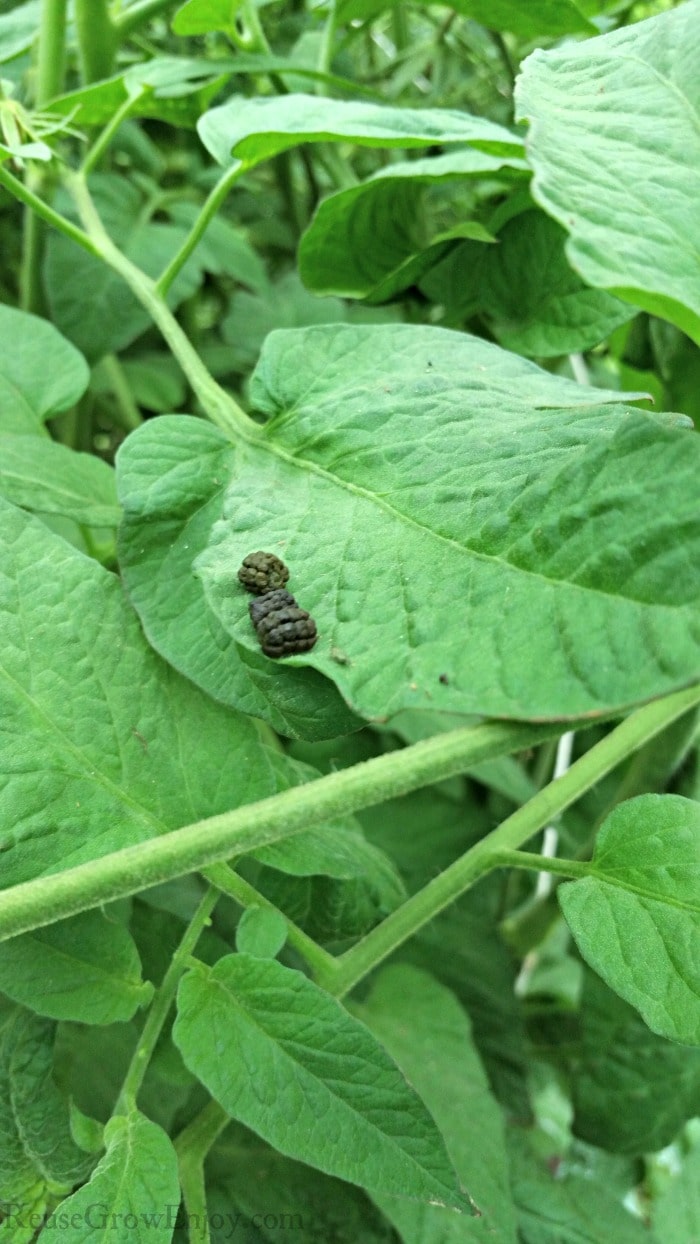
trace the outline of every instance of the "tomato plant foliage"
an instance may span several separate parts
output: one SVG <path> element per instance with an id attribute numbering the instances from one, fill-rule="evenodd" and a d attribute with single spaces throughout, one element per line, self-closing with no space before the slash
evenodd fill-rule
<path id="1" fill-rule="evenodd" d="M 700 1091 L 700 513 L 697 500 L 700 357 L 699 92 L 700 0 L 410 3 L 351 0 L 328 4 L 150 0 L 6 0 L 0 6 L 0 330 L 0 859 L 0 1225 L 12 1240 L 87 1237 L 336 1241 L 686 1244 L 697 1234 Z M 287 592 L 316 621 L 316 642 L 261 649 L 237 569 L 256 550 L 284 561 Z M 672 1145 L 673 1174 L 656 1155 Z"/>

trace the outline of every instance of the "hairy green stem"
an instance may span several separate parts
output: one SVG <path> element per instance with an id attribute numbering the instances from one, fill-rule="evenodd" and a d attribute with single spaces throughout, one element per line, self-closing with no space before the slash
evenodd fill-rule
<path id="1" fill-rule="evenodd" d="M 185 241 L 156 282 L 155 289 L 161 296 L 165 296 L 175 278 L 199 243 L 211 220 L 218 210 L 235 181 L 246 171 L 247 166 L 243 162 L 239 162 L 231 168 L 226 170 L 208 196 Z"/>
<path id="2" fill-rule="evenodd" d="M 107 0 L 74 0 L 74 16 L 83 80 L 86 85 L 109 77 L 112 73 L 115 53 L 118 43 L 117 33 L 111 20 Z"/>
<path id="3" fill-rule="evenodd" d="M 179 1172 L 184 1204 L 190 1226 L 189 1239 L 200 1244 L 206 1244 L 209 1239 L 208 1216 L 206 1210 L 206 1188 L 204 1176 L 204 1162 L 211 1147 L 230 1121 L 228 1114 L 214 1101 L 210 1101 L 180 1134 L 175 1141 Z"/>
<path id="4" fill-rule="evenodd" d="M 279 793 L 258 802 L 212 817 L 53 875 L 43 877 L 8 888 L 0 894 L 0 936 L 2 940 L 203 868 L 235 855 L 243 854 L 334 818 L 396 797 L 464 771 L 473 763 L 537 744 L 562 729 L 555 721 L 541 725 L 491 722 L 445 733 Z"/>
<path id="5" fill-rule="evenodd" d="M 137 1097 L 160 1035 L 175 997 L 180 978 L 220 895 L 217 889 L 210 887 L 203 897 L 185 932 L 151 1004 L 145 1023 L 124 1080 L 115 1113 L 123 1113 L 135 1107 Z"/>
<path id="6" fill-rule="evenodd" d="M 543 855 L 537 853 L 504 849 L 498 852 L 496 863 L 498 867 L 509 867 L 557 874 L 567 878 L 578 878 L 589 876 L 592 871 L 592 865 L 578 861 Z"/>
<path id="7" fill-rule="evenodd" d="M 639 709 L 575 762 L 567 772 L 544 788 L 392 914 L 340 958 L 331 991 L 337 996 L 344 995 L 395 949 L 472 886 L 480 877 L 500 865 L 499 858 L 503 852 L 517 850 L 545 825 L 668 724 L 700 701 L 700 685 L 663 698 Z"/>
<path id="8" fill-rule="evenodd" d="M 215 864 L 204 870 L 203 874 L 209 883 L 222 892 L 233 898 L 243 907 L 256 905 L 279 913 L 279 908 L 240 876 L 230 866 L 223 864 Z M 311 969 L 314 980 L 322 986 L 328 985 L 333 978 L 336 959 L 321 947 L 282 912 L 287 926 L 287 940 L 304 958 Z"/>

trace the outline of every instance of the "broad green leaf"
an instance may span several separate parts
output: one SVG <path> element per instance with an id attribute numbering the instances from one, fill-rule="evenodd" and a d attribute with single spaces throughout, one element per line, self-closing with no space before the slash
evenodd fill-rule
<path id="1" fill-rule="evenodd" d="M 42 523 L 3 501 L 0 505 L 0 543 L 3 547 L 0 605 L 4 639 L 0 672 L 0 764 L 4 777 L 0 799 L 2 882 L 5 886 L 74 865 L 273 793 L 299 778 L 282 757 L 261 744 L 255 724 L 216 704 L 162 663 L 149 648 L 117 578 L 46 530 Z"/>
<path id="2" fill-rule="evenodd" d="M 573 1124 L 575 1134 L 595 1145 L 613 1152 L 636 1155 L 657 1150 L 670 1143 L 688 1119 L 700 1112 L 700 1051 L 667 1040 L 652 1033 L 635 1011 L 612 992 L 589 970 L 585 975 L 580 1004 L 581 1039 L 572 1049 L 570 1070 L 575 1114 Z"/>
<path id="3" fill-rule="evenodd" d="M 90 526 L 102 527 L 117 526 L 121 513 L 117 499 L 114 469 L 92 454 L 78 453 L 56 442 L 33 435 L 9 435 L 2 438 L 0 457 L 0 491 L 4 497 L 20 506 L 43 514 L 58 514 Z"/>
<path id="4" fill-rule="evenodd" d="M 52 233 L 48 240 L 46 271 L 47 291 L 53 317 L 61 330 L 94 362 L 111 351 L 119 351 L 140 336 L 150 324 L 150 318 L 121 279 L 101 261 L 79 248 L 62 234 Z M 103 174 L 95 177 L 92 188 L 96 202 L 110 234 L 127 256 L 150 276 L 157 277 L 166 266 L 187 235 L 187 229 L 160 221 L 143 220 L 143 196 L 135 184 L 115 175 Z M 169 291 L 168 302 L 174 308 L 197 290 L 202 279 L 203 263 L 195 252 L 180 271 Z M 90 289 L 90 300 L 85 298 L 85 289 Z"/>
<path id="5" fill-rule="evenodd" d="M 302 975 L 275 962 L 238 954 L 220 960 L 210 972 L 202 968 L 188 973 L 180 984 L 174 1038 L 187 1064 L 229 1114 L 251 1128 L 282 1153 L 369 1190 L 447 1205 L 464 1211 L 469 1201 L 459 1191 L 439 1133 L 423 1104 L 374 1037 L 335 1000 Z"/>
<path id="6" fill-rule="evenodd" d="M 445 1210 L 399 1202 L 382 1195 L 377 1202 L 399 1230 L 404 1244 L 423 1244 L 431 1241 L 490 1241 L 494 1244 L 515 1244 L 515 1219 L 510 1196 L 504 1120 L 492 1093 L 473 1041 L 469 1019 L 453 994 L 425 973 L 407 965 L 385 968 L 375 982 L 370 997 L 355 1011 L 378 1037 L 425 1102 L 438 1125 L 457 1174 L 470 1191 L 482 1217 L 465 1222 L 445 1214 Z"/>
<path id="7" fill-rule="evenodd" d="M 105 1130 L 106 1153 L 93 1172 L 89 1182 L 59 1205 L 37 1238 L 43 1244 L 48 1244 L 56 1236 L 56 1225 L 63 1223 L 59 1235 L 70 1244 L 81 1244 L 94 1241 L 96 1232 L 118 1244 L 145 1244 L 146 1240 L 166 1244 L 172 1236 L 180 1200 L 176 1153 L 168 1136 L 161 1128 L 134 1109 L 129 1114 L 112 1117 Z"/>
<path id="8" fill-rule="evenodd" d="M 169 412 L 180 408 L 185 402 L 187 395 L 187 386 L 182 372 L 172 356 L 164 351 L 145 351 L 119 360 L 131 394 L 137 405 L 155 413 Z M 103 396 L 113 394 L 113 380 L 103 361 L 92 370 L 91 391 Z"/>
<path id="9" fill-rule="evenodd" d="M 505 347 L 526 355 L 546 357 L 590 349 L 635 315 L 635 309 L 602 290 L 588 288 L 568 264 L 564 251 L 565 232 L 541 211 L 526 211 L 511 219 L 498 234 L 498 246 L 486 248 L 467 241 L 428 273 L 420 286 L 438 302 L 444 302 L 452 313 L 473 314 L 476 309 L 484 316 L 497 340 Z"/>
<path id="10" fill-rule="evenodd" d="M 68 1191 L 87 1174 L 91 1163 L 75 1144 L 70 1133 L 68 1103 L 59 1092 L 52 1078 L 54 1024 L 16 1007 L 9 1007 L 0 1016 L 0 1205 L 4 1200 L 24 1209 L 43 1209 L 48 1194 L 59 1194 Z M 18 1232 L 18 1239 L 32 1239 L 36 1223 L 25 1233 Z"/>
<path id="11" fill-rule="evenodd" d="M 522 140 L 504 128 L 486 119 L 455 110 L 398 108 L 360 101 L 346 101 L 300 94 L 290 94 L 280 97 L 261 97 L 250 99 L 236 95 L 226 103 L 204 114 L 197 126 L 203 144 L 218 163 L 227 166 L 238 159 L 250 167 L 302 143 L 330 141 L 350 141 L 361 146 L 413 148 L 466 143 L 496 154 L 521 156 Z"/>
<path id="12" fill-rule="evenodd" d="M 251 400 L 271 421 L 236 455 L 220 518 L 213 523 L 208 548 L 194 561 L 211 609 L 239 646 L 258 648 L 235 570 L 252 547 L 283 551 L 296 598 L 315 618 L 320 639 L 311 653 L 285 659 L 284 666 L 311 665 L 334 680 L 347 702 L 366 719 L 384 721 L 405 707 L 530 719 L 586 716 L 635 703 L 683 685 L 700 673 L 699 574 L 685 551 L 700 530 L 696 499 L 700 441 L 654 416 L 622 405 L 619 394 L 577 386 L 479 339 L 433 327 L 339 325 L 271 334 L 251 384 Z"/>
<path id="13" fill-rule="evenodd" d="M 330 737 L 350 731 L 360 724 L 343 702 L 331 682 L 315 672 L 291 670 L 237 647 L 208 606 L 200 581 L 192 573 L 192 561 L 206 545 L 213 523 L 221 516 L 224 491 L 233 468 L 235 449 L 222 433 L 204 421 L 181 415 L 149 421 L 123 443 L 117 457 L 117 480 L 124 516 L 119 537 L 120 563 L 127 591 L 139 614 L 150 643 L 168 662 L 216 699 L 253 716 L 263 718 L 282 734 L 307 738 Z"/>
<path id="14" fill-rule="evenodd" d="M 509 32 L 523 39 L 530 39 L 539 35 L 553 38 L 572 33 L 595 33 L 596 29 L 584 16 L 579 6 L 572 0 L 528 0 L 525 5 L 522 0 L 451 0 L 449 7 L 464 16 L 479 22 L 492 30 Z M 339 0 L 337 21 L 345 23 L 355 20 L 365 20 L 387 9 L 398 6 L 402 0 Z"/>
<path id="15" fill-rule="evenodd" d="M 228 63 L 177 57 L 157 57 L 145 62 L 139 62 L 123 73 L 60 96 L 50 102 L 50 112 L 70 117 L 71 124 L 81 126 L 106 124 L 118 109 L 131 99 L 130 115 L 150 117 L 174 126 L 193 128 L 198 118 L 220 90 L 227 77 Z"/>
<path id="16" fill-rule="evenodd" d="M 38 35 L 40 27 L 41 7 L 41 0 L 27 0 L 10 11 L 0 15 L 0 64 L 9 61 L 30 49 Z"/>
<path id="17" fill-rule="evenodd" d="M 615 992 L 637 1009 L 652 1030 L 672 1040 L 700 1046 L 700 805 L 677 795 L 643 795 L 619 805 L 606 820 L 597 837 L 590 875 L 558 889 L 559 902 L 583 957 Z"/>
<path id="18" fill-rule="evenodd" d="M 565 1178 L 558 1177 L 528 1149 L 526 1136 L 520 1137 L 515 1133 L 510 1147 L 513 1172 L 513 1194 L 518 1207 L 519 1240 L 524 1244 L 601 1244 L 604 1240 L 616 1244 L 658 1244 L 650 1235 L 646 1224 L 626 1210 L 619 1199 L 601 1181 L 582 1175 L 570 1175 Z"/>
<path id="19" fill-rule="evenodd" d="M 236 948 L 241 953 L 260 958 L 275 958 L 285 943 L 287 935 L 287 924 L 282 914 L 269 908 L 254 905 L 244 910 L 236 931 Z"/>
<path id="20" fill-rule="evenodd" d="M 12 999 L 43 1016 L 92 1024 L 106 1024 L 130 1019 L 138 1008 L 148 1004 L 154 987 L 141 979 L 140 962 L 136 947 L 127 929 L 99 911 L 91 911 L 7 941 L 0 946 L 0 989 Z"/>
<path id="21" fill-rule="evenodd" d="M 362 297 L 373 295 L 378 301 L 421 275 L 416 263 L 405 266 L 422 251 L 421 265 L 434 264 L 437 257 L 429 216 L 422 208 L 426 187 L 469 177 L 513 177 L 513 170 L 527 173 L 527 164 L 516 157 L 491 155 L 474 149 L 465 149 L 448 155 L 389 165 L 361 184 L 334 194 L 322 201 L 302 238 L 299 250 L 300 273 L 307 287 L 318 293 Z M 481 241 L 488 241 L 490 235 L 485 233 Z M 448 243 L 437 243 L 444 250 Z M 405 269 L 405 283 L 400 277 Z"/>
<path id="22" fill-rule="evenodd" d="M 203 34 L 217 30 L 225 31 L 235 27 L 236 13 L 240 6 L 240 0 L 188 0 L 177 10 L 172 19 L 172 30 L 179 35 L 190 35 Z"/>
<path id="23" fill-rule="evenodd" d="M 689 1244 L 700 1239 L 700 1149 L 698 1145 L 684 1157 L 680 1173 L 674 1175 L 666 1190 L 652 1203 L 651 1212 L 652 1224 L 656 1238 L 664 1244 Z"/>
<path id="24" fill-rule="evenodd" d="M 0 361 L 0 433 L 29 434 L 38 432 L 45 420 L 66 410 L 77 402 L 87 388 L 89 371 L 83 356 L 50 323 L 36 316 L 0 304 L 0 335 L 3 345 Z"/>
<path id="25" fill-rule="evenodd" d="M 690 0 L 673 9 L 580 45 L 570 44 L 547 52 L 537 51 L 525 62 L 516 93 L 519 117 L 531 121 L 527 152 L 534 170 L 533 195 L 570 233 L 567 251 L 571 264 L 589 285 L 604 288 L 644 309 L 671 321 L 700 342 L 700 215 L 696 209 L 700 191 L 700 75 L 696 72 L 700 48 L 700 0 Z"/>
<path id="26" fill-rule="evenodd" d="M 210 1182 L 207 1201 L 214 1228 L 214 1214 L 222 1214 L 222 1229 L 216 1234 L 212 1231 L 212 1244 L 223 1244 L 234 1225 L 239 1235 L 246 1229 L 245 1244 L 256 1244 L 257 1239 L 268 1244 L 280 1244 L 280 1236 L 289 1235 L 298 1244 L 395 1244 L 396 1238 L 391 1227 L 360 1189 L 293 1161 L 264 1144 L 258 1137 L 236 1124 L 231 1124 L 208 1157 L 207 1170 Z"/>

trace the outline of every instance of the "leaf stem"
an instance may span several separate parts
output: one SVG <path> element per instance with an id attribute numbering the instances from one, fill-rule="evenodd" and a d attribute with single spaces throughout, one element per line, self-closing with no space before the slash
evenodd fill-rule
<path id="1" fill-rule="evenodd" d="M 189 1239 L 200 1244 L 206 1244 L 210 1238 L 208 1216 L 206 1209 L 206 1188 L 204 1174 L 204 1162 L 211 1147 L 230 1121 L 230 1117 L 217 1102 L 211 1100 L 180 1134 L 175 1141 L 181 1187 L 190 1230 Z"/>
<path id="2" fill-rule="evenodd" d="M 95 168 L 108 148 L 118 129 L 134 108 L 144 92 L 141 92 L 133 96 L 128 96 L 118 108 L 104 127 L 84 157 L 80 170 L 83 177 L 87 177 L 90 172 Z"/>
<path id="3" fill-rule="evenodd" d="M 567 772 L 544 788 L 398 909 L 339 959 L 332 992 L 339 997 L 350 990 L 387 956 L 420 928 L 472 886 L 480 877 L 500 865 L 503 851 L 516 851 L 545 825 L 668 724 L 700 701 L 700 684 L 655 701 L 636 711 L 575 762 Z"/>
<path id="4" fill-rule="evenodd" d="M 0 893 L 0 941 L 185 874 L 282 839 L 340 815 L 362 809 L 460 773 L 478 761 L 529 747 L 562 730 L 560 723 L 526 724 L 493 721 L 445 733 L 290 789 L 260 801 L 196 823 L 55 874 L 16 885 Z"/>
<path id="5" fill-rule="evenodd" d="M 24 184 L 11 173 L 4 164 L 0 164 L 0 183 L 16 198 L 30 208 L 42 219 L 78 244 L 94 256 L 101 257 L 100 249 L 89 235 L 71 221 L 61 215 L 46 203 L 28 186 Z"/>
<path id="6" fill-rule="evenodd" d="M 175 997 L 180 978 L 219 897 L 219 891 L 211 886 L 204 895 L 185 932 L 151 1004 L 146 1020 L 123 1083 L 115 1113 L 125 1113 L 135 1107 L 137 1097 L 160 1035 Z"/>
<path id="7" fill-rule="evenodd" d="M 222 892 L 232 897 L 243 907 L 257 905 L 276 912 L 282 915 L 287 925 L 287 940 L 304 958 L 311 969 L 314 980 L 323 987 L 327 987 L 334 977 L 336 959 L 321 947 L 292 921 L 274 904 L 226 864 L 214 864 L 202 872 L 208 882 Z"/>
<path id="8" fill-rule="evenodd" d="M 155 283 L 156 292 L 164 297 L 181 269 L 198 245 L 210 222 L 235 182 L 247 170 L 247 165 L 241 162 L 226 170 L 208 196 L 187 237 L 178 251 Z"/>
<path id="9" fill-rule="evenodd" d="M 570 878 L 589 876 L 592 870 L 590 864 L 584 862 L 517 850 L 504 849 L 498 853 L 497 862 L 497 867 L 511 867 L 555 874 Z"/>

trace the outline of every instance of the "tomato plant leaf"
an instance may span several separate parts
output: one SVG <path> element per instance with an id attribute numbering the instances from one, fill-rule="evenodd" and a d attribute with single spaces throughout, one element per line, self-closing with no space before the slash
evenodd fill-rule
<path id="1" fill-rule="evenodd" d="M 696 71 L 700 47 L 700 2 L 692 0 L 676 8 L 587 42 L 534 53 L 523 66 L 516 93 L 519 116 L 532 124 L 526 144 L 534 173 L 533 193 L 540 204 L 566 228 L 570 236 L 567 252 L 571 263 L 589 285 L 608 289 L 642 308 L 671 321 L 700 343 L 700 287 L 697 258 L 700 242 L 700 219 L 696 208 L 700 192 L 700 79 Z"/>
<path id="2" fill-rule="evenodd" d="M 468 1016 L 452 993 L 426 973 L 406 964 L 382 970 L 367 1000 L 355 1010 L 377 1036 L 426 1103 L 440 1129 L 458 1175 L 473 1196 L 483 1216 L 465 1223 L 452 1219 L 442 1210 L 393 1201 L 384 1196 L 377 1200 L 401 1234 L 405 1244 L 420 1244 L 427 1239 L 491 1241 L 495 1244 L 515 1244 L 515 1219 L 511 1202 L 503 1115 L 492 1095 L 472 1037 Z"/>
<path id="3" fill-rule="evenodd" d="M 180 1197 L 176 1152 L 168 1136 L 161 1128 L 135 1109 L 126 1114 L 114 1116 L 105 1127 L 106 1153 L 95 1168 L 89 1181 L 57 1207 L 54 1220 L 70 1222 L 70 1244 L 81 1244 L 95 1238 L 95 1231 L 102 1233 L 116 1232 L 123 1239 L 127 1237 L 135 1244 L 145 1244 L 146 1240 L 167 1244 L 174 1230 Z M 48 1244 L 55 1234 L 55 1222 L 50 1219 L 37 1238 L 43 1244 Z"/>
<path id="4" fill-rule="evenodd" d="M 285 1154 L 373 1191 L 435 1202 L 461 1210 L 468 1209 L 468 1199 L 459 1193 L 440 1135 L 425 1108 L 376 1039 L 336 1001 L 301 974 L 276 962 L 239 954 L 221 959 L 210 972 L 200 968 L 185 975 L 180 985 L 174 1038 L 188 1067 L 197 1075 L 225 1110 Z"/>
<path id="5" fill-rule="evenodd" d="M 83 355 L 46 320 L 8 306 L 0 305 L 0 335 L 4 344 L 0 361 L 0 434 L 33 434 L 40 430 L 45 420 L 66 410 L 77 402 L 87 388 L 89 371 Z"/>
<path id="6" fill-rule="evenodd" d="M 382 720 L 407 707 L 521 718 L 576 717 L 622 707 L 683 685 L 700 671 L 699 569 L 677 537 L 697 539 L 696 473 L 700 465 L 700 445 L 691 434 L 619 403 L 619 394 L 579 387 L 480 340 L 438 328 L 395 325 L 333 326 L 271 334 L 251 386 L 252 401 L 272 420 L 237 456 L 220 520 L 214 523 L 208 548 L 194 561 L 213 611 L 240 645 L 257 648 L 244 593 L 236 585 L 235 570 L 251 546 L 283 551 L 297 600 L 315 617 L 320 639 L 311 653 L 286 659 L 285 665 L 310 664 L 334 680 L 348 702 L 367 719 Z M 346 665 L 332 659 L 336 649 L 346 654 Z"/>
<path id="7" fill-rule="evenodd" d="M 700 1043 L 700 805 L 680 796 L 650 794 L 631 799 L 615 808 L 602 826 L 596 841 L 590 876 L 559 888 L 560 904 L 582 955 L 616 993 L 638 1009 L 651 1029 L 669 1039 L 696 1045 Z"/>
<path id="8" fill-rule="evenodd" d="M 45 514 L 59 514 L 89 526 L 109 527 L 118 525 L 121 512 L 117 501 L 115 475 L 112 467 L 93 455 L 78 453 L 56 442 L 33 435 L 10 435 L 2 437 L 0 462 L 0 493 L 19 506 Z"/>
<path id="9" fill-rule="evenodd" d="M 247 98 L 237 95 L 224 104 L 204 114 L 197 125 L 200 138 L 211 155 L 222 165 L 230 165 L 233 157 L 251 166 L 303 143 L 347 140 L 363 146 L 414 148 L 467 143 L 495 154 L 522 156 L 523 147 L 519 137 L 491 121 L 456 110 L 395 108 L 363 101 L 347 101 L 301 94 L 288 94 L 280 97 Z"/>
<path id="10" fill-rule="evenodd" d="M 142 980 L 138 952 L 129 931 L 115 920 L 98 911 L 90 911 L 7 941 L 0 947 L 0 989 L 16 1002 L 51 1018 L 94 1024 L 107 1024 L 130 1019 L 138 1008 L 150 1002 L 153 986 Z"/>
<path id="11" fill-rule="evenodd" d="M 342 701 L 332 682 L 317 673 L 284 668 L 235 644 L 209 606 L 200 581 L 192 572 L 193 559 L 205 548 L 214 522 L 221 516 L 225 489 L 232 473 L 236 450 L 221 432 L 201 420 L 181 415 L 149 421 L 123 444 L 117 458 L 117 482 L 124 515 L 119 534 L 120 562 L 127 590 L 153 647 L 172 665 L 217 700 L 269 722 L 280 733 L 309 739 L 338 736 L 359 726 L 359 721 Z"/>

